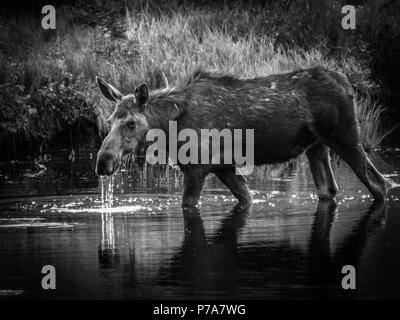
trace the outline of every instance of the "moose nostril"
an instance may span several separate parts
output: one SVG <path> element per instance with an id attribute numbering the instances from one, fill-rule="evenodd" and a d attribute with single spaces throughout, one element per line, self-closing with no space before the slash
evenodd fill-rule
<path id="1" fill-rule="evenodd" d="M 97 160 L 96 169 L 95 171 L 97 176 L 109 176 L 113 174 L 114 172 L 116 160 L 111 154 L 107 153 L 101 153 L 100 155 L 99 153 Z"/>
<path id="2" fill-rule="evenodd" d="M 99 176 L 108 176 L 113 174 L 114 172 L 114 167 L 113 162 L 109 161 L 102 161 L 101 163 L 100 161 L 96 167 L 96 174 Z"/>

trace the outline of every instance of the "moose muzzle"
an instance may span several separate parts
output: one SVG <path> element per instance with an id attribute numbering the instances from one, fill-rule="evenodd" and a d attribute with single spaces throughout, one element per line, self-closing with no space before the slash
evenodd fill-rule
<path id="1" fill-rule="evenodd" d="M 98 154 L 97 158 L 96 169 L 96 174 L 99 176 L 109 176 L 113 174 L 118 169 L 119 165 L 119 161 L 118 157 L 110 153 L 106 152 L 101 152 L 101 150 Z"/>

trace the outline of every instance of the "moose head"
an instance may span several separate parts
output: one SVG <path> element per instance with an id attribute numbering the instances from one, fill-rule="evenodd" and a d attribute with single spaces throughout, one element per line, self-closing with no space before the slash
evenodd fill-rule
<path id="1" fill-rule="evenodd" d="M 97 156 L 96 170 L 96 174 L 102 176 L 110 176 L 119 168 L 122 156 L 136 150 L 140 143 L 145 141 L 146 134 L 149 128 L 146 118 L 143 113 L 149 100 L 149 92 L 146 84 L 144 83 L 136 87 L 133 94 L 124 95 L 117 89 L 100 78 L 96 77 L 96 81 L 103 96 L 107 99 L 115 104 L 115 109 L 109 119 L 111 123 L 111 130 L 104 140 Z"/>

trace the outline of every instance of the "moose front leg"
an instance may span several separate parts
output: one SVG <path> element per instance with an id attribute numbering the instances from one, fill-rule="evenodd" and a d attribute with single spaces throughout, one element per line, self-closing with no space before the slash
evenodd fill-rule
<path id="1" fill-rule="evenodd" d="M 184 175 L 184 181 L 183 186 L 184 190 L 183 192 L 182 209 L 184 212 L 197 211 L 197 205 L 203 186 L 204 180 L 207 174 L 202 167 L 194 167 L 190 166 L 183 169 Z"/>
<path id="2" fill-rule="evenodd" d="M 248 209 L 251 205 L 253 201 L 249 188 L 244 177 L 236 174 L 234 166 L 230 168 L 216 172 L 217 177 L 223 182 L 239 201 L 239 203 L 235 206 L 234 210 L 244 210 Z"/>

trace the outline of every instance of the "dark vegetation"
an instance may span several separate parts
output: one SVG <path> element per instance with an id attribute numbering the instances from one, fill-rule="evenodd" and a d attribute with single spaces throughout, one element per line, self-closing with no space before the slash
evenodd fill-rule
<path id="1" fill-rule="evenodd" d="M 400 71 L 400 2 L 388 0 L 343 1 L 296 0 L 276 1 L 153 1 L 53 1 L 57 11 L 57 30 L 45 30 L 41 28 L 41 7 L 47 3 L 8 0 L 0 4 L 0 143 L 2 159 L 23 158 L 32 153 L 42 153 L 55 143 L 70 145 L 74 135 L 90 134 L 98 140 L 108 128 L 105 122 L 113 107 L 102 99 L 94 81 L 97 74 L 126 93 L 130 93 L 138 82 L 146 81 L 152 90 L 163 86 L 163 73 L 172 85 L 199 65 L 211 71 L 231 73 L 242 78 L 259 76 L 319 65 L 346 73 L 357 93 L 358 107 L 364 145 L 368 150 L 383 144 L 397 144 L 398 130 L 391 130 L 400 119 L 399 105 Z M 357 25 L 355 30 L 343 30 L 341 26 L 341 7 L 346 4 L 354 4 L 357 9 Z"/>

